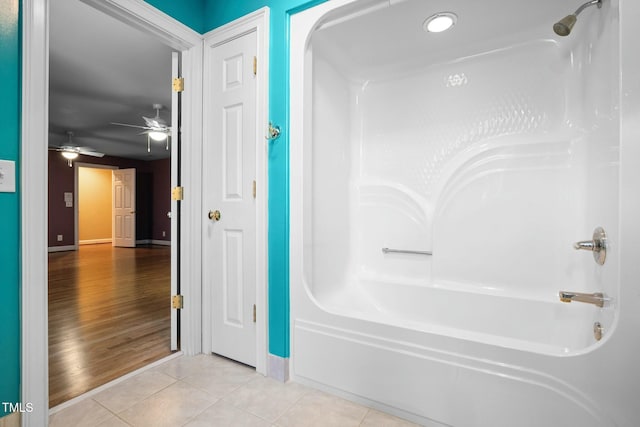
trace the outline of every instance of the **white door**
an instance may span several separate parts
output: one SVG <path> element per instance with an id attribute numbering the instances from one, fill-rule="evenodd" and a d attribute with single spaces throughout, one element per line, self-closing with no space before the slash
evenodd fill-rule
<path id="1" fill-rule="evenodd" d="M 256 77 L 254 73 L 254 60 L 257 50 L 257 37 L 254 31 L 233 40 L 208 48 L 205 53 L 205 98 L 208 102 L 204 110 L 206 126 L 204 144 L 203 207 L 211 213 L 205 218 L 203 250 L 203 277 L 205 285 L 210 287 L 212 299 L 212 351 L 251 366 L 256 365 L 256 326 L 254 322 L 254 306 L 256 299 L 256 203 L 254 189 L 256 174 Z"/>
<path id="2" fill-rule="evenodd" d="M 136 191 L 135 168 L 130 169 L 121 169 L 113 171 L 112 185 L 113 203 L 113 222 L 113 246 L 120 247 L 135 247 L 136 242 L 135 209 Z"/>

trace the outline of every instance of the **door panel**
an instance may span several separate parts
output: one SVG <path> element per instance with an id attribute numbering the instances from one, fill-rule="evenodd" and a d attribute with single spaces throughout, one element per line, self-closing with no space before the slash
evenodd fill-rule
<path id="1" fill-rule="evenodd" d="M 113 177 L 112 181 L 113 185 L 113 246 L 120 247 L 135 247 L 136 243 L 136 232 L 135 215 L 136 207 L 135 203 L 136 199 L 136 181 L 135 168 L 130 169 L 121 169 L 113 171 Z"/>
<path id="2" fill-rule="evenodd" d="M 205 100 L 205 119 L 209 124 L 205 133 L 203 202 L 206 210 L 221 211 L 220 220 L 206 219 L 203 254 L 204 276 L 205 286 L 210 286 L 212 298 L 212 348 L 214 352 L 253 366 L 256 362 L 256 328 L 253 318 L 253 308 L 256 297 L 256 204 L 252 191 L 256 173 L 256 78 L 253 72 L 253 60 L 257 50 L 257 34 L 253 32 L 227 42 L 207 49 L 205 59 Z"/>

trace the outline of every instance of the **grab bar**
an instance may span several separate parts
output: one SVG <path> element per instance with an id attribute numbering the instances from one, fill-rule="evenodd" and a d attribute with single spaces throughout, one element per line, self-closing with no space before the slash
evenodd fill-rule
<path id="1" fill-rule="evenodd" d="M 424 255 L 431 256 L 433 252 L 427 251 L 420 251 L 408 250 L 392 249 L 384 247 L 382 249 L 383 254 L 384 253 L 396 253 L 411 254 Z"/>
<path id="2" fill-rule="evenodd" d="M 593 304 L 599 307 L 603 307 L 605 302 L 610 301 L 610 298 L 606 297 L 603 293 L 593 293 L 591 294 L 575 292 L 563 291 L 559 291 L 559 297 L 562 302 L 569 303 L 573 301 Z"/>

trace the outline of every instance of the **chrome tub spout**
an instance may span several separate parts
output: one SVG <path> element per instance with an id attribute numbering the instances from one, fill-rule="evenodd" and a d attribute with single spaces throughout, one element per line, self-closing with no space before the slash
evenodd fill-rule
<path id="1" fill-rule="evenodd" d="M 599 307 L 603 307 L 605 302 L 610 300 L 606 297 L 605 297 L 603 293 L 590 293 L 592 294 L 575 292 L 563 291 L 559 291 L 559 297 L 562 302 L 569 303 L 573 302 L 573 301 L 586 303 L 593 304 Z"/>

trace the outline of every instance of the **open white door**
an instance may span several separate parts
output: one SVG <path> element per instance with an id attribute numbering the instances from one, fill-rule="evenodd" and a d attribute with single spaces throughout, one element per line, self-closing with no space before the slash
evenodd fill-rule
<path id="1" fill-rule="evenodd" d="M 134 167 L 130 169 L 119 169 L 113 171 L 112 180 L 113 207 L 112 211 L 113 217 L 112 245 L 118 247 L 135 247 L 136 243 L 136 226 L 135 222 L 136 204 L 136 171 Z"/>
<path id="2" fill-rule="evenodd" d="M 179 92 L 172 89 L 171 113 L 171 187 L 174 188 L 180 185 L 179 178 L 179 149 L 181 136 L 179 126 L 181 102 Z M 179 268 L 179 250 L 180 246 L 179 225 L 180 212 L 179 205 L 180 202 L 172 198 L 170 215 L 171 223 L 171 296 L 180 294 L 179 277 L 178 272 Z M 171 308 L 171 340 L 170 347 L 172 351 L 179 349 L 179 324 L 180 310 Z M 180 69 L 179 65 L 180 55 L 178 52 L 172 52 L 172 79 L 180 77 Z"/>
<path id="3" fill-rule="evenodd" d="M 256 207 L 255 190 L 256 168 L 256 76 L 254 71 L 257 48 L 257 36 L 255 31 L 218 45 L 205 47 L 205 96 L 204 121 L 209 124 L 205 128 L 203 184 L 203 204 L 210 212 L 204 226 L 203 255 L 203 284 L 211 289 L 212 351 L 219 354 L 252 366 L 256 366 L 256 332 L 255 315 L 256 291 Z"/>

